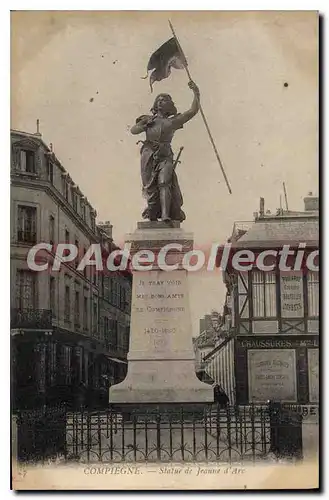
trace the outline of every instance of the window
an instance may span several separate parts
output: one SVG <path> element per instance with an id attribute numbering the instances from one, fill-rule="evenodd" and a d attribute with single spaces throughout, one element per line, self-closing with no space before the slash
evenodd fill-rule
<path id="1" fill-rule="evenodd" d="M 116 320 L 110 319 L 109 332 L 108 331 L 109 343 L 109 348 L 116 349 L 117 349 L 118 343 L 118 324 Z"/>
<path id="2" fill-rule="evenodd" d="M 124 342 L 124 346 L 123 346 L 125 351 L 128 351 L 129 349 L 129 341 L 130 329 L 130 325 L 126 325 L 128 326 L 125 326 L 125 331 Z"/>
<path id="3" fill-rule="evenodd" d="M 109 276 L 104 276 L 104 280 L 105 282 L 104 284 L 105 288 L 104 292 L 104 296 L 109 302 L 111 299 L 111 278 L 107 277 Z"/>
<path id="4" fill-rule="evenodd" d="M 307 277 L 307 284 L 308 306 L 308 315 L 311 317 L 319 317 L 319 272 L 313 272 L 309 271 Z"/>
<path id="5" fill-rule="evenodd" d="M 117 307 L 120 307 L 120 285 L 117 280 L 118 279 L 112 278 L 111 279 L 111 300 L 110 300 L 113 305 Z"/>
<path id="6" fill-rule="evenodd" d="M 119 287 L 121 288 L 120 301 L 120 309 L 124 311 L 125 310 L 126 296 L 126 291 L 124 287 Z"/>
<path id="7" fill-rule="evenodd" d="M 69 188 L 67 179 L 64 174 L 62 178 L 63 194 L 67 201 L 69 197 Z"/>
<path id="8" fill-rule="evenodd" d="M 50 161 L 48 161 L 47 164 L 47 173 L 48 179 L 53 185 L 53 179 L 54 181 L 53 174 L 54 166 L 52 162 Z"/>
<path id="9" fill-rule="evenodd" d="M 84 201 L 81 200 L 81 213 L 83 220 L 86 220 L 86 207 Z"/>
<path id="10" fill-rule="evenodd" d="M 270 272 L 252 271 L 252 283 L 253 305 L 253 317 L 276 317 L 277 313 L 276 286 L 276 275 L 274 272 Z"/>
<path id="11" fill-rule="evenodd" d="M 117 323 L 117 346 L 119 350 L 123 350 L 124 348 L 124 329 L 122 325 Z"/>
<path id="12" fill-rule="evenodd" d="M 82 379 L 82 348 L 80 347 L 76 347 L 76 345 L 73 349 L 72 356 L 72 376 L 74 385 L 77 385 Z"/>
<path id="13" fill-rule="evenodd" d="M 75 245 L 78 250 L 78 253 L 76 258 L 75 259 L 75 263 L 74 261 L 75 268 L 77 268 L 79 264 L 79 243 L 78 239 L 75 239 Z"/>
<path id="14" fill-rule="evenodd" d="M 83 315 L 83 319 L 84 325 L 83 323 L 84 329 L 84 330 L 88 330 L 88 298 L 86 297 L 84 297 Z"/>
<path id="15" fill-rule="evenodd" d="M 104 329 L 104 336 L 105 346 L 108 350 L 110 346 L 110 320 L 108 317 L 104 317 L 104 321 L 103 325 Z"/>
<path id="16" fill-rule="evenodd" d="M 117 282 L 116 285 L 116 305 L 119 309 L 120 308 L 121 294 L 121 287 L 120 282 Z"/>
<path id="17" fill-rule="evenodd" d="M 72 204 L 75 211 L 77 211 L 77 193 L 75 188 L 73 186 L 71 190 L 72 200 Z"/>
<path id="18" fill-rule="evenodd" d="M 79 291 L 75 291 L 75 301 L 74 318 L 75 318 L 74 321 L 76 327 L 80 327 L 80 295 Z"/>
<path id="19" fill-rule="evenodd" d="M 98 320 L 97 307 L 97 303 L 95 300 L 93 303 L 93 333 L 96 334 L 97 334 L 98 330 Z"/>
<path id="20" fill-rule="evenodd" d="M 49 240 L 52 246 L 54 244 L 55 240 L 55 220 L 54 216 L 50 215 L 49 220 Z"/>
<path id="21" fill-rule="evenodd" d="M 71 311 L 70 300 L 70 287 L 71 286 L 67 285 L 65 287 L 65 298 L 64 313 L 64 317 L 65 321 L 70 322 L 70 315 Z"/>
<path id="22" fill-rule="evenodd" d="M 91 214 L 91 227 L 94 232 L 96 228 L 95 218 L 95 215 L 93 214 Z"/>
<path id="23" fill-rule="evenodd" d="M 109 332 L 109 319 L 108 317 L 104 317 L 104 335 L 107 336 Z"/>
<path id="24" fill-rule="evenodd" d="M 64 346 L 66 345 L 62 346 L 63 352 L 62 357 L 63 355 L 63 369 L 65 384 L 70 384 L 72 379 L 71 364 L 71 358 L 72 350 L 70 346 Z"/>
<path id="25" fill-rule="evenodd" d="M 94 269 L 92 270 L 93 274 L 93 284 L 97 286 L 98 282 L 97 270 L 95 266 L 91 269 Z"/>
<path id="26" fill-rule="evenodd" d="M 115 283 L 113 278 L 111 276 L 109 279 L 109 302 L 110 300 L 111 304 L 114 304 L 114 285 Z"/>
<path id="27" fill-rule="evenodd" d="M 84 277 L 87 278 L 87 266 L 85 266 L 83 270 Z M 83 253 L 83 257 L 84 257 L 87 251 L 85 247 L 84 246 Z"/>
<path id="28" fill-rule="evenodd" d="M 131 290 L 129 287 L 125 292 L 126 299 L 125 306 L 125 311 L 128 313 L 130 313 L 131 301 Z"/>
<path id="29" fill-rule="evenodd" d="M 48 370 L 49 384 L 53 387 L 56 383 L 56 372 L 57 362 L 56 364 L 57 356 L 57 344 L 54 342 L 48 344 Z"/>
<path id="30" fill-rule="evenodd" d="M 55 318 L 56 316 L 56 300 L 55 302 L 56 284 L 55 277 L 50 276 L 49 289 L 49 297 L 50 309 L 52 312 L 52 317 Z"/>
<path id="31" fill-rule="evenodd" d="M 35 152 L 30 150 L 21 150 L 20 153 L 20 168 L 22 172 L 32 173 L 36 173 L 35 164 Z"/>
<path id="32" fill-rule="evenodd" d="M 18 227 L 17 238 L 19 242 L 30 243 L 36 243 L 36 208 L 34 207 L 19 205 L 18 208 Z"/>
<path id="33" fill-rule="evenodd" d="M 36 309 L 36 275 L 33 271 L 18 270 L 16 277 L 16 309 Z"/>

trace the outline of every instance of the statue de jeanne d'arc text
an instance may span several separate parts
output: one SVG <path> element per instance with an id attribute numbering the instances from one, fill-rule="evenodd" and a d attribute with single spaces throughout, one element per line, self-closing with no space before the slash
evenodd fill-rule
<path id="1" fill-rule="evenodd" d="M 178 113 L 171 96 L 167 94 L 158 94 L 151 110 L 152 115 L 143 115 L 137 118 L 136 123 L 131 129 L 132 134 L 146 133 L 146 140 L 142 141 L 141 156 L 141 174 L 143 190 L 143 194 L 147 202 L 147 206 L 142 215 L 146 219 L 153 221 L 161 220 L 167 222 L 172 220 L 181 222 L 186 218 L 182 208 L 183 200 L 175 169 L 176 164 L 171 146 L 171 142 L 176 130 L 184 127 L 182 126 L 196 115 L 200 106 L 200 93 L 196 84 L 191 80 L 188 85 L 194 93 L 194 98 L 190 109 L 183 113 Z"/>

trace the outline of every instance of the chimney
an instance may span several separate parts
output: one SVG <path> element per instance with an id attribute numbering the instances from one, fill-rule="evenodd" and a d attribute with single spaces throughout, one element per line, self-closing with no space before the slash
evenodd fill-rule
<path id="1" fill-rule="evenodd" d="M 37 130 L 35 134 L 33 135 L 36 135 L 40 137 L 42 137 L 42 134 L 40 132 L 40 121 L 38 118 L 36 121 L 36 128 Z"/>
<path id="2" fill-rule="evenodd" d="M 304 208 L 305 212 L 312 211 L 318 211 L 319 209 L 319 200 L 317 196 L 314 196 L 312 192 L 309 192 L 307 197 L 304 198 Z"/>
<path id="3" fill-rule="evenodd" d="M 265 201 L 263 197 L 261 197 L 260 200 L 260 206 L 259 213 L 260 217 L 263 217 L 264 215 L 264 211 Z"/>

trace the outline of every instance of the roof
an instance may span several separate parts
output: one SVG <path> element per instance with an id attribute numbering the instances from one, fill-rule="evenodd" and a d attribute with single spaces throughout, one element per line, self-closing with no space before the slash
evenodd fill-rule
<path id="1" fill-rule="evenodd" d="M 61 175 L 67 175 L 77 191 L 84 199 L 85 197 L 85 202 L 97 216 L 97 212 L 95 209 L 90 203 L 85 195 L 81 191 L 79 187 L 75 183 L 56 155 L 49 147 L 42 138 L 42 135 L 39 133 L 31 133 L 18 130 L 14 129 L 10 129 L 11 136 L 19 136 L 23 138 L 29 139 L 37 142 L 44 147 L 45 150 L 52 155 L 52 161 L 54 161 L 63 174 Z"/>
<path id="2" fill-rule="evenodd" d="M 306 217 L 288 218 L 274 218 L 266 220 L 259 219 L 254 222 L 249 230 L 246 231 L 238 240 L 233 242 L 232 247 L 237 248 L 261 248 L 281 246 L 285 244 L 292 246 L 297 246 L 301 242 L 305 243 L 309 247 L 318 247 L 319 241 L 319 226 L 317 217 L 304 216 Z"/>
<path id="3" fill-rule="evenodd" d="M 14 129 L 10 129 L 11 135 L 14 135 L 19 136 L 36 141 L 43 146 L 48 153 L 52 153 L 53 157 L 56 162 L 56 163 L 63 172 L 67 172 L 63 166 L 60 161 L 57 157 L 51 150 L 48 145 L 47 145 L 43 139 L 41 134 L 37 133 L 31 133 Z"/>

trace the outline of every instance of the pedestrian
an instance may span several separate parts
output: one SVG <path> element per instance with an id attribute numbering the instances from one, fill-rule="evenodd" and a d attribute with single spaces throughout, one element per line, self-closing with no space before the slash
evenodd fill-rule
<path id="1" fill-rule="evenodd" d="M 214 387 L 214 401 L 220 405 L 220 407 L 227 407 L 229 404 L 229 399 L 226 393 L 222 387 L 218 384 L 217 383 Z"/>
<path id="2" fill-rule="evenodd" d="M 86 387 L 85 383 L 81 380 L 78 387 L 77 392 L 77 403 L 78 409 L 84 407 L 85 403 L 86 393 Z"/>

